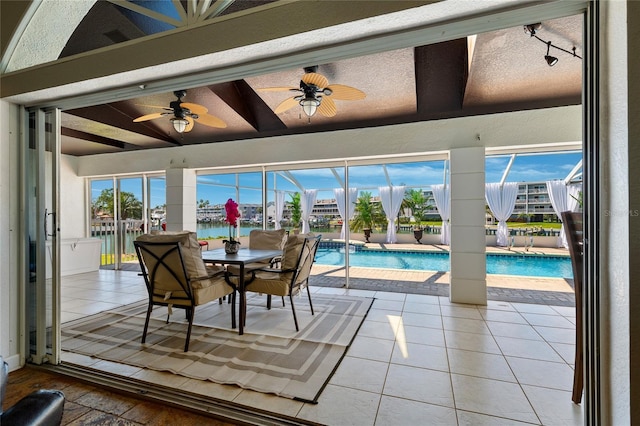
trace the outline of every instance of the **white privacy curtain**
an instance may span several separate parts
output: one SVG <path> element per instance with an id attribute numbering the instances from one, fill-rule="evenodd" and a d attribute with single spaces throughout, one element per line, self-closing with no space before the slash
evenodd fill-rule
<path id="1" fill-rule="evenodd" d="M 391 187 L 380 187 L 379 191 L 382 205 L 388 221 L 386 241 L 388 243 L 396 243 L 397 240 L 395 226 L 395 220 L 401 206 L 404 197 L 405 187 L 403 186 L 393 186 Z"/>
<path id="2" fill-rule="evenodd" d="M 500 183 L 487 183 L 485 186 L 485 197 L 490 209 L 492 213 L 498 221 L 497 236 L 497 246 L 508 247 L 508 230 L 506 221 L 511 215 L 514 209 L 518 188 L 518 184 L 514 182 L 503 183 L 502 188 Z"/>
<path id="3" fill-rule="evenodd" d="M 345 192 L 343 188 L 334 188 L 334 192 L 336 200 L 338 210 L 343 222 L 341 230 L 340 239 L 345 239 L 346 229 L 347 224 L 352 218 L 354 214 L 355 210 L 355 204 L 357 200 L 357 188 L 349 188 L 348 193 L 348 197 L 347 206 L 345 206 Z"/>
<path id="4" fill-rule="evenodd" d="M 317 190 L 304 190 L 301 196 L 302 223 L 302 229 L 301 231 L 304 235 L 310 231 L 309 220 L 312 211 L 316 200 Z"/>
<path id="5" fill-rule="evenodd" d="M 563 181 L 557 180 L 546 182 L 547 189 L 553 209 L 559 219 L 561 220 L 561 213 L 570 210 L 568 202 L 568 194 L 569 192 L 566 184 Z M 563 226 L 562 225 L 558 241 L 558 247 L 568 248 L 568 244 Z"/>
<path id="6" fill-rule="evenodd" d="M 450 245 L 450 226 L 449 222 L 450 212 L 450 190 L 443 184 L 431 185 L 433 195 L 436 205 L 436 207 L 442 220 L 442 228 L 440 240 L 441 244 Z"/>
<path id="7" fill-rule="evenodd" d="M 283 217 L 285 193 L 284 191 L 275 191 L 275 229 L 278 230 L 282 228 L 280 222 L 282 221 Z"/>

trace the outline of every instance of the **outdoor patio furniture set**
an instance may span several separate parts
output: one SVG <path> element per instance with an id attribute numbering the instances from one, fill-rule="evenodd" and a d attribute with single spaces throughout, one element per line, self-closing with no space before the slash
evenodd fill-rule
<path id="1" fill-rule="evenodd" d="M 267 309 L 271 309 L 271 296 L 281 296 L 284 305 L 284 297 L 289 295 L 296 331 L 299 330 L 294 304 L 293 297 L 306 287 L 312 313 L 311 297 L 308 287 L 308 280 L 321 236 L 307 235 L 287 235 L 284 230 L 268 231 L 256 230 L 251 232 L 249 247 L 232 254 L 227 253 L 224 248 L 202 251 L 195 232 L 186 231 L 176 232 L 157 232 L 141 235 L 134 243 L 149 296 L 148 306 L 142 340 L 145 344 L 151 313 L 155 306 L 168 306 L 167 324 L 174 308 L 184 309 L 188 322 L 184 350 L 188 352 L 195 307 L 217 300 L 221 303 L 228 295 L 231 306 L 231 328 L 236 328 L 235 300 L 237 291 L 240 297 L 238 317 L 238 334 L 243 335 L 246 319 L 246 291 L 267 294 Z"/>

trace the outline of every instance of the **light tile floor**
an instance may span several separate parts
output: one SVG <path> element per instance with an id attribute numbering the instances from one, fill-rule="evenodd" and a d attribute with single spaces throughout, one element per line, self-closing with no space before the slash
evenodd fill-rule
<path id="1" fill-rule="evenodd" d="M 376 299 L 371 310 L 342 362 L 315 405 L 241 389 L 236 387 L 196 381 L 171 374 L 125 366 L 63 352 L 63 360 L 157 383 L 167 384 L 240 404 L 329 425 L 416 425 L 420 424 L 467 425 L 537 424 L 552 425 L 579 425 L 583 423 L 582 407 L 571 402 L 575 312 L 573 308 L 492 301 L 485 306 L 451 304 L 447 297 L 320 287 L 313 287 L 312 292 L 368 296 Z M 62 301 L 62 322 L 71 320 L 146 298 L 145 282 L 134 271 L 102 271 L 63 278 Z"/>

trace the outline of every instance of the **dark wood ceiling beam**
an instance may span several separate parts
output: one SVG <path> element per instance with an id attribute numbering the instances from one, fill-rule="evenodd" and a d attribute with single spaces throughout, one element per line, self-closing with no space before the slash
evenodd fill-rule
<path id="1" fill-rule="evenodd" d="M 266 131 L 283 130 L 287 127 L 280 119 L 253 89 L 243 79 L 209 86 L 209 88 L 247 122 L 258 131 Z"/>
<path id="2" fill-rule="evenodd" d="M 422 116 L 437 112 L 444 113 L 461 110 L 463 106 L 463 101 L 468 75 L 468 53 L 467 40 L 465 38 L 414 48 L 417 106 L 418 114 Z"/>
<path id="3" fill-rule="evenodd" d="M 169 135 L 161 131 L 152 124 L 146 122 L 138 123 L 134 123 L 133 119 L 141 115 L 135 106 L 131 105 L 130 101 L 122 101 L 109 104 L 100 105 L 84 108 L 68 110 L 64 111 L 65 113 L 118 128 L 177 145 L 181 145 Z"/>
<path id="4" fill-rule="evenodd" d="M 61 127 L 61 135 L 74 138 L 109 146 L 118 148 L 124 150 L 128 148 L 137 148 L 135 145 L 120 141 L 76 130 L 65 127 Z"/>
<path id="5" fill-rule="evenodd" d="M 539 101 L 529 101 L 516 103 L 494 104 L 445 112 L 439 111 L 420 115 L 416 113 L 395 116 L 381 117 L 373 119 L 367 119 L 343 123 L 330 123 L 309 127 L 300 127 L 283 130 L 271 131 L 263 131 L 258 134 L 250 133 L 238 133 L 231 135 L 213 135 L 191 140 L 189 144 L 213 143 L 247 139 L 264 138 L 312 133 L 331 132 L 354 129 L 396 125 L 406 123 L 440 120 L 482 115 L 504 113 L 576 105 L 581 105 L 581 95 L 549 99 L 543 99 Z"/>

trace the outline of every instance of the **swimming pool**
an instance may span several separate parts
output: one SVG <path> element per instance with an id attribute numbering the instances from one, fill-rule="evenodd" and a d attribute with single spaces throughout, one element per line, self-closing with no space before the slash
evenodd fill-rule
<path id="1" fill-rule="evenodd" d="M 561 278 L 573 278 L 570 257 L 529 255 L 512 255 L 487 254 L 487 274 L 493 274 Z M 398 251 L 370 251 L 360 250 L 349 254 L 350 266 L 410 270 L 449 271 L 449 253 Z M 344 265 L 345 261 L 344 249 L 320 247 L 316 255 L 316 263 L 320 265 L 331 265 L 335 266 Z"/>

